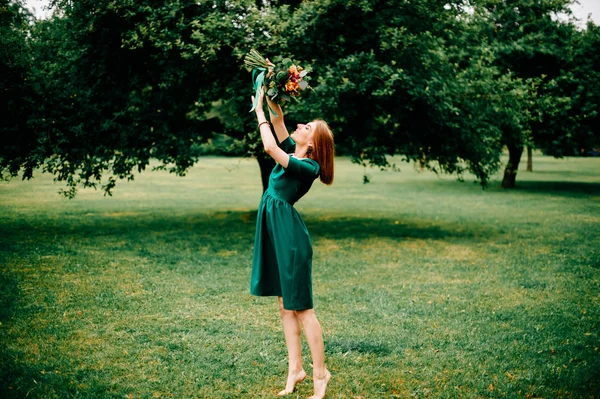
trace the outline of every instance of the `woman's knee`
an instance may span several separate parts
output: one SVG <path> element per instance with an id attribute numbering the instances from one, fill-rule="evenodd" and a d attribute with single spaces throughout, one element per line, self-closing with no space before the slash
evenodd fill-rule
<path id="1" fill-rule="evenodd" d="M 314 309 L 309 309 L 305 310 L 295 311 L 297 317 L 303 325 L 306 325 L 311 324 L 315 322 L 318 322 Z"/>

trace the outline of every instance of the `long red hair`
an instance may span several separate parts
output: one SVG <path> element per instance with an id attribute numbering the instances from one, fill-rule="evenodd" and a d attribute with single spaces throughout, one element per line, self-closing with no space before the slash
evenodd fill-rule
<path id="1" fill-rule="evenodd" d="M 313 121 L 316 125 L 312 142 L 312 149 L 310 157 L 318 163 L 320 167 L 320 180 L 325 184 L 330 185 L 333 183 L 334 175 L 334 145 L 333 134 L 329 126 L 324 120 L 318 119 Z"/>

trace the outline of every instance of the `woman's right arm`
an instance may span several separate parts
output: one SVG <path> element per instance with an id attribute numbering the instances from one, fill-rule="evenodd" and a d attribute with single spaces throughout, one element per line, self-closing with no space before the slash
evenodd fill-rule
<path id="1" fill-rule="evenodd" d="M 283 113 L 280 105 L 274 102 L 267 96 L 265 96 L 267 100 L 268 105 L 270 109 L 268 113 L 271 121 L 271 124 L 274 130 L 278 140 L 280 144 L 290 136 L 285 126 L 283 117 Z M 266 61 L 269 66 L 269 73 L 273 73 L 273 68 L 275 66 L 267 57 Z M 272 111 L 274 111 L 277 115 L 276 117 Z"/>
<path id="2" fill-rule="evenodd" d="M 280 144 L 290 136 L 285 125 L 283 117 L 283 112 L 280 105 L 271 100 L 268 96 L 265 96 L 267 100 L 268 105 L 270 109 L 268 113 L 270 118 L 271 124 L 274 130 L 278 140 Z M 266 61 L 269 66 L 269 72 L 273 72 L 272 71 L 275 66 L 267 57 Z M 276 112 L 277 116 L 275 116 L 271 110 Z"/>
<path id="3" fill-rule="evenodd" d="M 261 88 L 259 92 L 259 97 L 256 103 L 255 111 L 256 114 L 262 142 L 266 153 L 270 156 L 283 167 L 287 168 L 291 156 L 286 153 L 281 147 L 277 145 L 275 138 L 270 128 L 263 110 L 264 88 Z M 252 103 L 255 103 L 254 97 L 252 97 Z"/>
<path id="4" fill-rule="evenodd" d="M 271 109 L 277 113 L 276 117 L 270 110 L 269 112 L 270 120 L 276 135 L 279 142 L 280 143 L 289 137 L 288 131 L 284 123 L 283 113 L 280 105 L 274 102 L 266 96 L 268 104 Z"/>

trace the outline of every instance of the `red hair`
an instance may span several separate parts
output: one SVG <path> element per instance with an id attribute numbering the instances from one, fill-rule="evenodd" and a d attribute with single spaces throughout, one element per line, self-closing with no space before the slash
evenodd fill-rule
<path id="1" fill-rule="evenodd" d="M 331 185 L 334 177 L 334 143 L 332 131 L 326 122 L 320 119 L 313 120 L 316 124 L 316 126 L 312 141 L 311 159 L 315 160 L 320 165 L 320 179 L 324 184 Z"/>

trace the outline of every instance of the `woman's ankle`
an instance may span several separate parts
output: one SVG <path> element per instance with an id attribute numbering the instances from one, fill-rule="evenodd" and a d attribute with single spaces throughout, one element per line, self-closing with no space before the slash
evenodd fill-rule
<path id="1" fill-rule="evenodd" d="M 303 367 L 301 365 L 299 366 L 289 366 L 288 369 L 288 374 L 293 375 L 298 374 L 304 371 Z"/>
<path id="2" fill-rule="evenodd" d="M 321 379 L 325 379 L 329 373 L 329 371 L 325 366 L 324 368 L 317 370 L 318 369 L 313 369 L 313 378 L 323 380 Z"/>

